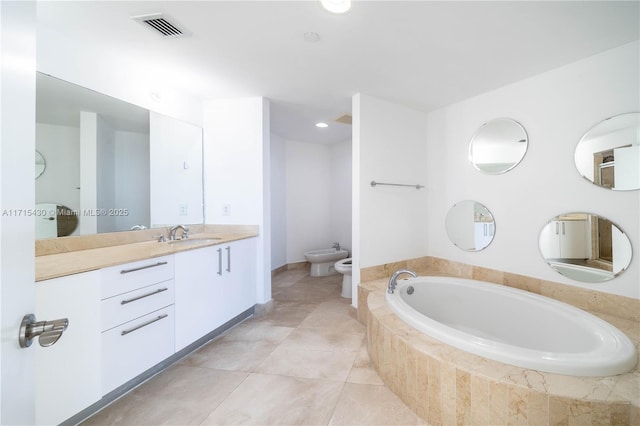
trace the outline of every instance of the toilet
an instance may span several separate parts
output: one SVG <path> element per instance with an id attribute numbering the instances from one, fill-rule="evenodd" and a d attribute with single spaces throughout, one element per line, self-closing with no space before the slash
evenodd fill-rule
<path id="1" fill-rule="evenodd" d="M 337 273 L 334 267 L 335 262 L 338 260 L 343 259 L 348 257 L 348 251 L 334 248 L 329 249 L 324 249 L 305 252 L 304 255 L 305 259 L 311 264 L 310 269 L 310 276 L 315 277 L 320 277 L 332 275 Z"/>
<path id="2" fill-rule="evenodd" d="M 352 258 L 346 258 L 336 262 L 334 265 L 335 270 L 343 275 L 342 288 L 341 296 L 344 298 L 352 298 Z"/>

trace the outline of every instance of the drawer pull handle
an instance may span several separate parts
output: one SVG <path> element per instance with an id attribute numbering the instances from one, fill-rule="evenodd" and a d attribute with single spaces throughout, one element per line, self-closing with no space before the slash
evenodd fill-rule
<path id="1" fill-rule="evenodd" d="M 122 274 L 130 273 L 133 272 L 146 269 L 155 267 L 165 265 L 167 264 L 166 260 L 165 262 L 157 262 L 159 263 L 144 266 L 130 269 L 122 270 L 119 272 Z"/>
<path id="2" fill-rule="evenodd" d="M 162 314 L 164 315 L 160 315 L 156 318 L 147 322 L 137 326 L 131 329 L 122 331 L 120 335 L 124 336 L 135 331 L 147 326 L 167 317 L 168 317 L 168 314 Z"/>
<path id="3" fill-rule="evenodd" d="M 153 292 L 142 295 L 131 299 L 123 300 L 121 301 L 121 305 L 124 305 L 141 299 L 161 293 L 168 290 L 168 288 L 162 288 Z"/>

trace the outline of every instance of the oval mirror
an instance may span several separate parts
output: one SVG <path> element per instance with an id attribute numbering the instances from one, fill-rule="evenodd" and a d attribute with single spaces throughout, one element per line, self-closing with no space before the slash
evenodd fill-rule
<path id="1" fill-rule="evenodd" d="M 560 215 L 553 218 L 542 228 L 539 239 L 539 246 L 542 256 L 552 269 L 569 278 L 579 281 L 590 283 L 601 282 L 610 280 L 621 273 L 629 266 L 632 256 L 632 250 L 630 241 L 627 236 L 620 228 L 604 217 L 592 214 L 579 212 L 573 212 Z"/>
<path id="2" fill-rule="evenodd" d="M 487 247 L 493 240 L 495 233 L 495 221 L 490 211 L 482 204 L 472 200 L 466 200 L 456 204 L 450 208 L 445 221 L 445 226 L 447 234 L 452 243 L 463 250 L 468 251 L 479 251 Z"/>
<path id="3" fill-rule="evenodd" d="M 46 162 L 44 158 L 40 152 L 36 150 L 35 153 L 35 179 L 37 179 L 44 173 L 46 166 Z"/>
<path id="4" fill-rule="evenodd" d="M 592 128 L 581 138 L 576 147 L 574 157 L 576 167 L 581 175 L 595 185 L 614 190 L 636 190 L 640 188 L 640 113 L 627 113 L 605 119 Z"/>
<path id="5" fill-rule="evenodd" d="M 500 174 L 509 171 L 521 162 L 527 150 L 528 144 L 528 136 L 523 126 L 519 123 L 511 119 L 505 118 L 499 118 L 490 121 L 482 125 L 472 136 L 469 148 L 469 159 L 476 169 L 488 174 Z"/>
<path id="6" fill-rule="evenodd" d="M 77 228 L 79 221 L 77 212 L 63 205 L 52 203 L 36 203 L 36 239 L 53 238 L 67 236 L 71 235 Z"/>

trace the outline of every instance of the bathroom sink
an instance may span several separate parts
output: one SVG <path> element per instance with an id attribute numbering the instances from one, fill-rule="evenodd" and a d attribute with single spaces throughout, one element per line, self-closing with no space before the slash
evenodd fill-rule
<path id="1" fill-rule="evenodd" d="M 193 238 L 168 241 L 168 243 L 173 245 L 180 246 L 186 246 L 203 244 L 214 243 L 222 239 L 221 238 L 213 237 L 207 238 Z"/>

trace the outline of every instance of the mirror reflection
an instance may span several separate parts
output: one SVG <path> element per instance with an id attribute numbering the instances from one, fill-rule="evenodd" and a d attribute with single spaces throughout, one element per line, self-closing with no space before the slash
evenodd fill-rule
<path id="1" fill-rule="evenodd" d="M 35 219 L 36 225 L 36 239 L 70 236 L 74 234 L 78 226 L 78 217 L 77 212 L 64 205 L 59 205 L 52 203 L 37 203 Z"/>
<path id="2" fill-rule="evenodd" d="M 604 217 L 587 213 L 574 212 L 560 215 L 550 220 L 540 233 L 539 244 L 541 253 L 546 262 L 557 272 L 569 278 L 579 281 L 591 283 L 607 281 L 622 273 L 630 264 L 632 256 L 631 244 L 628 238 L 620 228 Z"/>
<path id="3" fill-rule="evenodd" d="M 528 142 L 528 136 L 523 126 L 519 123 L 511 119 L 505 118 L 499 118 L 490 121 L 482 125 L 474 134 L 471 139 L 469 150 L 469 159 L 476 169 L 488 174 L 500 174 L 509 171 L 521 162 L 527 150 Z"/>
<path id="4" fill-rule="evenodd" d="M 478 251 L 487 247 L 493 240 L 495 233 L 495 221 L 490 211 L 482 204 L 472 200 L 466 200 L 456 204 L 450 208 L 445 221 L 445 226 L 447 234 L 453 244 L 465 251 Z"/>
<path id="5" fill-rule="evenodd" d="M 44 173 L 46 166 L 46 162 L 44 158 L 41 153 L 36 150 L 35 153 L 35 179 L 37 179 Z"/>
<path id="6" fill-rule="evenodd" d="M 47 172 L 36 180 L 36 203 L 48 203 L 66 206 L 75 212 L 79 223 L 74 235 L 81 235 L 173 225 L 177 223 L 203 223 L 202 149 L 202 129 L 53 77 L 37 72 L 36 87 L 36 149 L 47 161 Z"/>
<path id="7" fill-rule="evenodd" d="M 628 113 L 615 116 L 602 121 L 587 132 L 581 139 L 576 147 L 574 156 L 575 164 L 580 174 L 594 184 L 606 188 L 614 190 L 635 190 L 640 189 L 640 113 Z"/>

